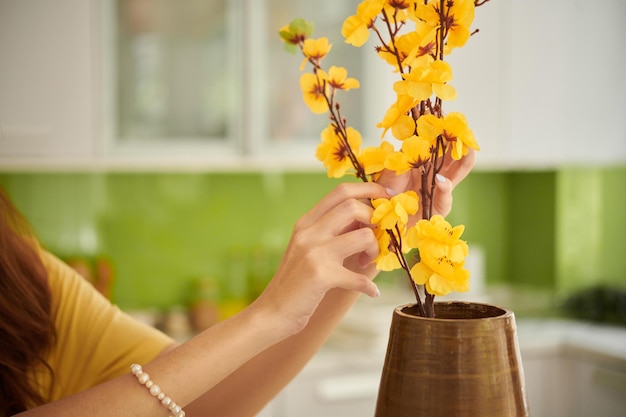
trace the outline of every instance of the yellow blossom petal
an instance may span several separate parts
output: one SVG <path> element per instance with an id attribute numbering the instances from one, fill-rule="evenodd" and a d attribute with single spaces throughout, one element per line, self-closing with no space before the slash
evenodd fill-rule
<path id="1" fill-rule="evenodd" d="M 315 74 L 309 73 L 301 74 L 300 83 L 304 101 L 311 111 L 316 114 L 321 114 L 328 111 L 328 104 L 326 100 L 324 84 Z"/>
<path id="2" fill-rule="evenodd" d="M 403 140 L 414 135 L 416 128 L 416 121 L 410 116 L 406 115 L 401 115 L 393 125 L 392 128 L 392 135 L 399 140 Z"/>
<path id="3" fill-rule="evenodd" d="M 318 39 L 313 39 L 309 38 L 304 41 L 302 51 L 304 55 L 308 58 L 319 60 L 324 58 L 330 51 L 332 47 L 332 44 L 330 44 L 328 38 L 323 37 Z"/>
<path id="4" fill-rule="evenodd" d="M 452 70 L 449 64 L 445 61 L 435 60 L 421 67 L 414 68 L 411 72 L 403 75 L 404 79 L 394 84 L 394 90 L 399 94 L 406 94 L 414 98 L 415 100 L 420 101 L 428 99 L 433 93 L 443 100 L 450 100 L 456 98 L 456 91 L 453 87 L 445 84 L 452 79 Z"/>
<path id="5" fill-rule="evenodd" d="M 343 23 L 341 33 L 344 38 L 346 43 L 350 44 L 356 47 L 359 47 L 366 43 L 369 38 L 369 30 L 366 24 L 364 24 L 358 16 L 349 16 Z"/>
<path id="6" fill-rule="evenodd" d="M 331 66 L 328 73 L 327 78 L 330 85 L 334 88 L 343 90 L 347 91 L 354 88 L 358 88 L 360 86 L 358 81 L 354 78 L 348 78 L 347 74 L 347 70 L 343 67 Z"/>
<path id="7" fill-rule="evenodd" d="M 453 48 L 463 46 L 469 37 L 470 33 L 470 27 L 473 21 L 475 8 L 474 0 L 456 0 L 453 2 L 444 2 L 442 11 L 440 8 L 441 4 L 439 1 L 430 1 L 427 5 L 423 4 L 418 5 L 415 11 L 416 18 L 426 23 L 432 27 L 441 27 L 441 20 L 440 14 L 447 17 L 443 19 L 444 27 L 444 32 L 447 33 L 445 49 L 445 53 L 449 53 Z"/>
<path id="8" fill-rule="evenodd" d="M 401 123 L 403 119 L 403 116 L 405 116 L 415 104 L 415 100 L 411 97 L 407 95 L 398 95 L 397 101 L 390 106 L 381 122 L 377 124 L 377 128 L 385 128 L 382 135 L 383 137 L 387 133 L 388 129 L 392 128 L 396 123 Z"/>
<path id="9" fill-rule="evenodd" d="M 347 136 L 348 147 L 337 133 L 334 126 L 330 125 L 322 132 L 322 141 L 318 146 L 316 153 L 316 158 L 321 161 L 327 169 L 328 176 L 332 178 L 339 178 L 345 175 L 349 170 L 354 169 L 350 155 L 350 149 L 356 156 L 360 151 L 362 140 L 360 133 L 356 130 L 350 127 L 347 128 Z"/>
<path id="10" fill-rule="evenodd" d="M 377 224 L 384 229 L 393 229 L 398 225 L 403 228 L 408 222 L 408 216 L 416 213 L 419 207 L 417 194 L 413 191 L 408 191 L 396 195 L 388 199 L 383 198 L 375 199 L 372 202 L 374 209 L 371 220 L 372 224 Z"/>
<path id="11" fill-rule="evenodd" d="M 453 101 L 456 99 L 457 95 L 456 89 L 452 86 L 448 84 L 438 83 L 440 84 L 433 84 L 432 86 L 433 92 L 435 95 L 443 100 L 449 101 Z"/>
<path id="12" fill-rule="evenodd" d="M 369 29 L 373 19 L 382 11 L 385 0 L 364 0 L 357 7 L 356 15 L 351 16 L 345 19 L 343 23 L 341 32 L 343 37 L 345 38 L 345 42 L 354 46 L 359 47 L 366 43 L 369 37 Z"/>
<path id="13" fill-rule="evenodd" d="M 445 258 L 456 264 L 463 262 L 468 253 L 468 247 L 466 242 L 460 239 L 465 227 L 460 225 L 453 228 L 441 215 L 435 215 L 428 219 L 424 219 L 420 220 L 408 231 L 406 236 L 407 244 L 420 250 L 420 256 L 430 256 L 436 258 Z"/>
<path id="14" fill-rule="evenodd" d="M 454 264 L 444 259 L 439 259 L 427 256 L 422 256 L 420 251 L 421 260 L 411 268 L 411 276 L 415 283 L 419 285 L 425 285 L 427 291 L 436 296 L 442 296 L 450 293 L 454 291 L 459 292 L 464 292 L 469 290 L 469 271 L 463 268 L 463 264 Z"/>
<path id="15" fill-rule="evenodd" d="M 394 149 L 392 144 L 384 140 L 379 147 L 368 147 L 364 149 L 360 157 L 361 162 L 366 174 L 369 175 L 380 172 L 384 169 L 386 159 L 389 154 L 393 153 Z"/>
<path id="16" fill-rule="evenodd" d="M 401 267 L 398 257 L 392 249 L 390 236 L 385 229 L 379 228 L 374 230 L 378 242 L 379 250 L 379 254 L 374 261 L 378 270 L 385 271 L 390 271 L 398 269 Z"/>
<path id="17" fill-rule="evenodd" d="M 436 141 L 437 137 L 443 133 L 443 120 L 432 114 L 428 114 L 420 117 L 417 122 L 417 132 L 418 136 L 432 143 Z"/>
<path id="18" fill-rule="evenodd" d="M 431 154 L 431 143 L 421 137 L 413 136 L 402 142 L 402 152 L 397 152 L 389 155 L 385 163 L 385 168 L 394 171 L 399 175 L 408 171 L 413 168 L 420 168 L 426 161 L 430 160 Z"/>

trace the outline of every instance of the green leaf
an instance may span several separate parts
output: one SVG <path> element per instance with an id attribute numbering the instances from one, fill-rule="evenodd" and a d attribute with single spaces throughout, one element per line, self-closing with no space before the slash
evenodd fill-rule
<path id="1" fill-rule="evenodd" d="M 289 24 L 289 29 L 292 34 L 305 35 L 306 38 L 310 37 L 313 33 L 314 29 L 314 25 L 313 22 L 309 22 L 301 18 L 296 18 Z"/>
<path id="2" fill-rule="evenodd" d="M 293 37 L 293 35 L 290 31 L 282 30 L 278 32 L 280 33 L 279 34 L 280 38 L 284 40 L 285 42 L 289 43 Z"/>
<path id="3" fill-rule="evenodd" d="M 286 42 L 284 44 L 284 48 L 288 53 L 293 54 L 295 55 L 299 50 L 298 46 L 294 44 Z"/>

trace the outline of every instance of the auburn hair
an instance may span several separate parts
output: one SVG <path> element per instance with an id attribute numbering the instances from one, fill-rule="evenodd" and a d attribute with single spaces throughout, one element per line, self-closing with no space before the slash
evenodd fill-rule
<path id="1" fill-rule="evenodd" d="M 4 191 L 0 187 L 0 416 L 9 416 L 43 404 L 45 401 L 33 379 L 36 370 L 40 371 L 42 366 L 45 371 L 52 372 L 45 360 L 45 354 L 55 341 L 54 325 L 51 310 L 51 293 L 46 270 L 40 258 L 37 244 L 31 229 L 24 217 L 20 214 Z"/>

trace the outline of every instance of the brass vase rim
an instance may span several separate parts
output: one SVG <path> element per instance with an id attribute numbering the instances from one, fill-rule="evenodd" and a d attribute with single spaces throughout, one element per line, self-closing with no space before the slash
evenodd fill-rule
<path id="1" fill-rule="evenodd" d="M 502 313 L 497 314 L 475 317 L 426 317 L 404 311 L 404 310 L 418 305 L 415 303 L 409 303 L 397 306 L 394 310 L 394 314 L 411 319 L 416 319 L 430 321 L 439 321 L 452 322 L 457 321 L 462 322 L 478 320 L 499 320 L 514 317 L 514 313 L 513 311 L 503 307 L 483 302 L 463 301 L 438 301 L 434 303 L 436 310 L 437 306 L 448 305 L 480 306 L 496 311 L 500 310 Z"/>

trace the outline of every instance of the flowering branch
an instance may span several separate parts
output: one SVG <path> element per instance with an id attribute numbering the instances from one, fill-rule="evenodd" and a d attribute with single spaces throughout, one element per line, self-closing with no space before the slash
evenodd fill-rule
<path id="1" fill-rule="evenodd" d="M 419 190 L 401 193 L 388 199 L 375 199 L 371 201 L 374 211 L 371 221 L 376 227 L 375 231 L 381 252 L 375 261 L 379 270 L 403 269 L 410 280 L 421 316 L 434 317 L 434 298 L 452 291 L 466 291 L 469 287 L 469 272 L 463 268 L 469 247 L 460 237 L 464 230 L 463 225 L 453 227 L 434 211 L 437 176 L 444 166 L 447 158 L 461 160 L 471 149 L 480 150 L 463 114 L 456 112 L 444 115 L 443 102 L 456 99 L 456 90 L 450 84 L 453 69 L 443 59 L 456 48 L 462 47 L 474 32 L 470 33 L 475 8 L 490 0 L 364 0 L 357 7 L 356 14 L 345 19 L 341 30 L 346 42 L 358 48 L 367 42 L 371 30 L 381 44 L 375 48 L 377 54 L 394 68 L 401 78 L 393 86 L 398 99 L 390 106 L 378 127 L 383 129 L 383 139 L 388 132 L 400 142 L 399 149 L 386 140 L 376 147 L 361 148 L 362 140 L 359 132 L 348 125 L 335 98 L 338 90 L 347 91 L 360 86 L 357 80 L 349 77 L 345 68 L 332 66 L 326 73 L 320 63 L 332 49 L 326 38 L 312 39 L 312 24 L 297 18 L 288 26 L 281 29 L 280 34 L 288 50 L 300 50 L 305 57 L 301 69 L 308 61 L 313 67 L 313 73 L 303 73 L 300 80 L 304 101 L 312 112 L 318 114 L 329 113 L 330 124 L 321 134 L 322 139 L 315 156 L 324 163 L 329 177 L 339 178 L 350 172 L 363 181 L 376 181 L 383 171 L 395 171 L 399 176 L 414 171 L 420 176 Z M 405 255 L 414 248 L 417 262 L 411 266 Z M 406 33 L 402 31 L 410 21 L 415 29 Z M 409 219 L 416 214 L 421 218 L 414 224 L 410 224 Z M 381 20 L 384 24 L 385 34 L 376 26 Z M 423 288 L 424 298 L 422 303 L 419 287 Z"/>

